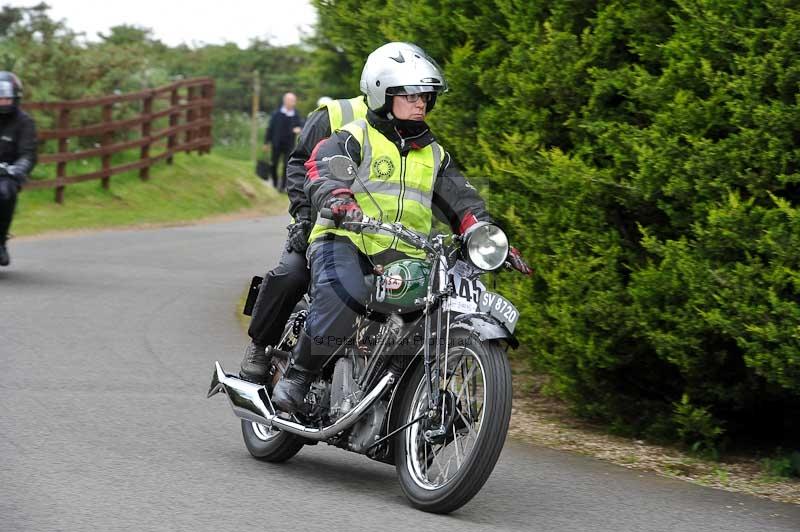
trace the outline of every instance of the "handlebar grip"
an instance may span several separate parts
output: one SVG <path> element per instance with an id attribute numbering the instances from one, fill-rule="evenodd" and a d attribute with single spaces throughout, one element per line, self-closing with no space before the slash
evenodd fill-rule
<path id="1" fill-rule="evenodd" d="M 333 220 L 333 217 L 332 212 L 330 208 L 322 208 L 319 212 L 320 217 L 325 219 L 332 220 Z"/>

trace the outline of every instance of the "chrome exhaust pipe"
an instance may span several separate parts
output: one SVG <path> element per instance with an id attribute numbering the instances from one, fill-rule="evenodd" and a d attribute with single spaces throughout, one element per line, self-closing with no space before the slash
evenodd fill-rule
<path id="1" fill-rule="evenodd" d="M 207 397 L 223 392 L 227 395 L 235 415 L 243 419 L 258 423 L 314 440 L 325 440 L 352 426 L 389 388 L 395 382 L 395 375 L 389 372 L 377 384 L 355 407 L 328 426 L 320 428 L 310 427 L 278 417 L 264 386 L 256 384 L 226 374 L 219 363 L 215 361 L 215 369 Z"/>

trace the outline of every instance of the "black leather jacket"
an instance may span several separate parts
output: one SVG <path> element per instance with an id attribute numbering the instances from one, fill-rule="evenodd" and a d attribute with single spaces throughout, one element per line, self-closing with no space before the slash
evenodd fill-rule
<path id="1" fill-rule="evenodd" d="M 27 179 L 28 174 L 33 170 L 37 160 L 37 145 L 35 124 L 32 118 L 22 110 L 18 109 L 8 114 L 0 114 L 0 162 L 8 165 L 7 169 L 0 168 L 0 177 L 10 177 L 16 181 L 18 185 L 22 185 Z"/>
<path id="2" fill-rule="evenodd" d="M 290 202 L 289 211 L 291 216 L 297 221 L 306 220 L 313 222 L 316 218 L 316 211 L 306 195 L 304 188 L 306 177 L 306 170 L 304 164 L 308 160 L 317 144 L 331 136 L 331 127 L 327 109 L 323 108 L 314 112 L 308 117 L 299 138 L 298 142 L 287 163 L 287 191 Z"/>

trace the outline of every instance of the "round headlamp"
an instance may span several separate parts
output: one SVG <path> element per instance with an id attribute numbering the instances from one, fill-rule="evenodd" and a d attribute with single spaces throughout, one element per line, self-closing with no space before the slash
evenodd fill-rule
<path id="1" fill-rule="evenodd" d="M 468 229 L 463 238 L 462 255 L 474 266 L 485 271 L 493 271 L 502 267 L 506 260 L 509 249 L 508 236 L 497 226 L 487 222 L 479 222 Z"/>

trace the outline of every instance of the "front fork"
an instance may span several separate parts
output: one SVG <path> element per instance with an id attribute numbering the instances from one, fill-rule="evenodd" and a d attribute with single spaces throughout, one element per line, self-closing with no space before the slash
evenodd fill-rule
<path id="1" fill-rule="evenodd" d="M 428 397 L 428 417 L 431 422 L 438 416 L 440 423 L 436 426 L 432 426 L 424 433 L 427 440 L 443 435 L 446 431 L 445 422 L 445 401 L 442 401 L 440 363 L 442 346 L 441 335 L 444 330 L 444 375 L 447 379 L 450 325 L 449 297 L 453 290 L 448 280 L 446 259 L 440 256 L 436 269 L 431 273 L 436 276 L 435 282 L 428 282 L 425 314 L 423 359 Z M 431 331 L 432 318 L 431 310 L 436 305 L 436 332 Z M 432 341 L 436 348 L 430 349 Z M 436 285 L 437 291 L 433 292 Z"/>

